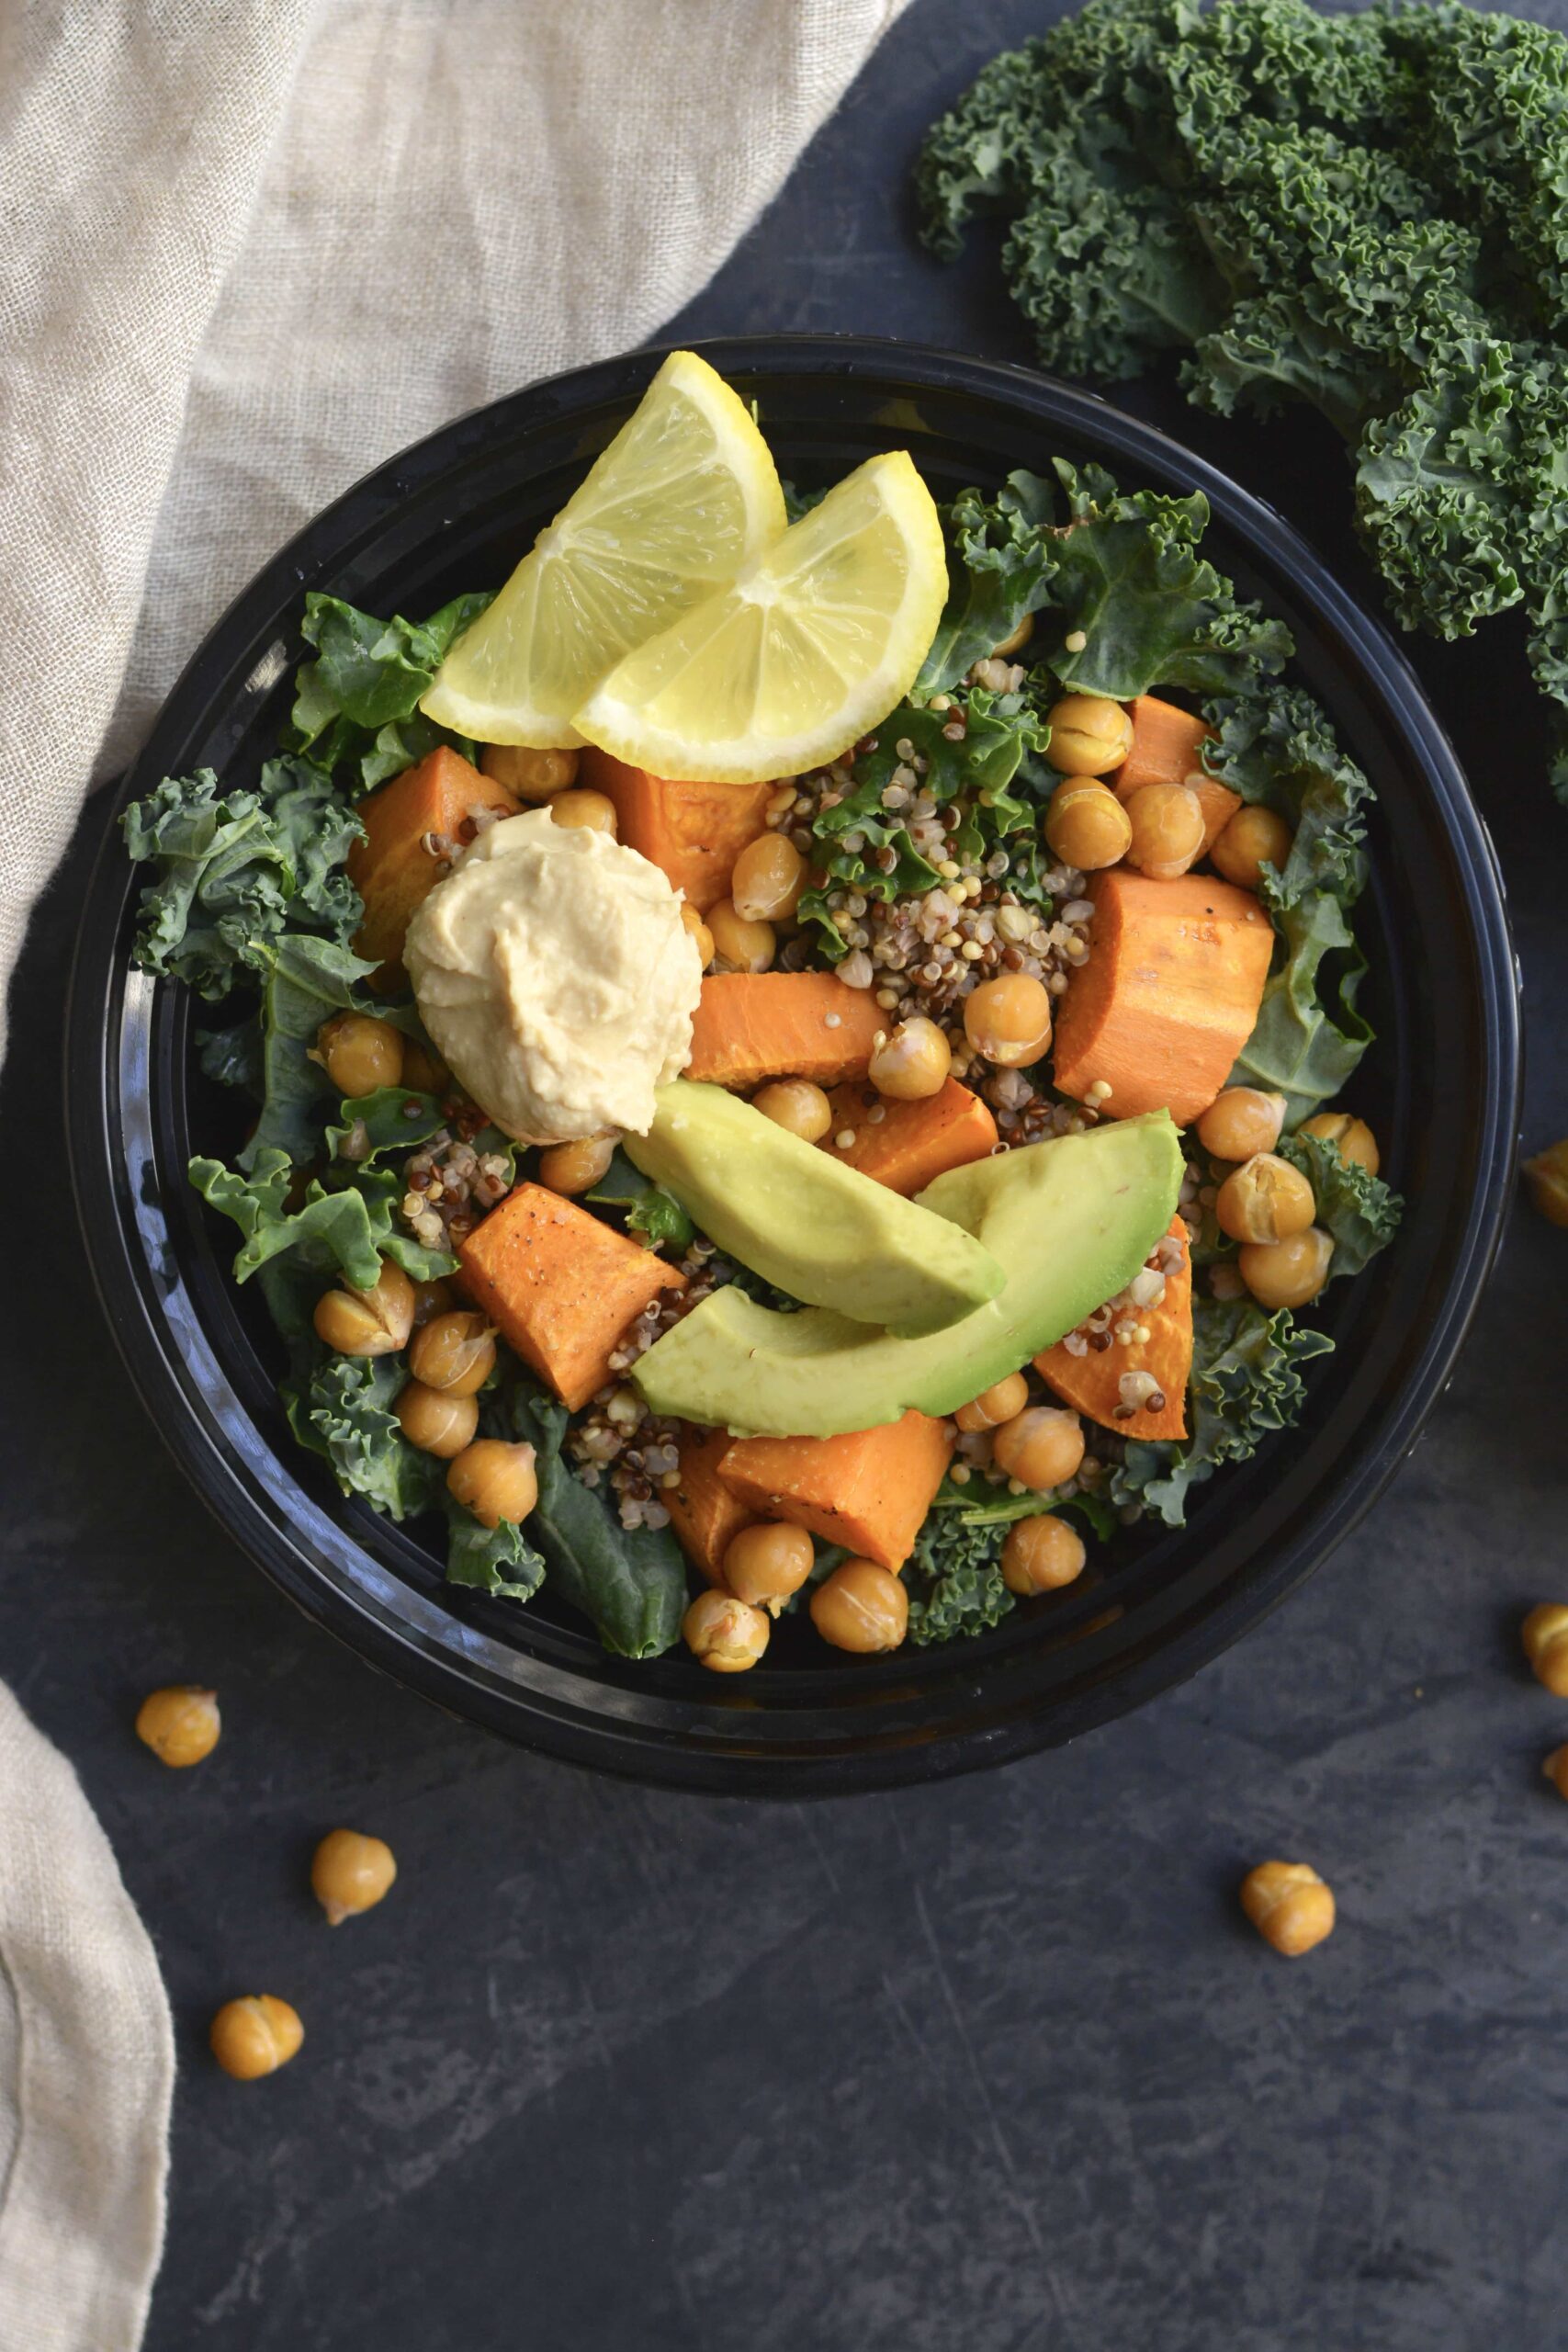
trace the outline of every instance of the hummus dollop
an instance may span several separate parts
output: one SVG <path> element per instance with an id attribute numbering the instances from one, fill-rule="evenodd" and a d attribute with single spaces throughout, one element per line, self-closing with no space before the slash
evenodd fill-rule
<path id="1" fill-rule="evenodd" d="M 602 831 L 557 825 L 547 808 L 498 821 L 484 831 L 418 909 L 409 926 L 403 956 L 425 1028 L 460 1083 L 498 1126 L 522 1142 L 553 1144 L 618 1130 L 644 1134 L 653 1122 L 655 1089 L 678 1075 L 689 1057 L 703 967 L 695 940 L 682 922 L 681 899 L 659 866 Z"/>

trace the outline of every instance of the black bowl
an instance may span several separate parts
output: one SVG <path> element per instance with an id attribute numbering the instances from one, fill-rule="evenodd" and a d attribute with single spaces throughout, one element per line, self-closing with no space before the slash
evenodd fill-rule
<path id="1" fill-rule="evenodd" d="M 795 1796 L 930 1780 L 1067 1739 L 1189 1675 L 1256 1623 L 1338 1543 L 1409 1452 L 1447 1378 L 1490 1266 L 1509 1193 L 1520 1081 L 1516 970 L 1495 860 L 1449 743 L 1402 656 L 1275 514 L 1166 438 L 1090 398 L 1021 369 L 855 337 L 720 342 L 706 356 L 760 411 L 783 473 L 807 483 L 833 479 L 873 452 L 908 445 L 939 496 L 1063 456 L 1105 462 L 1128 483 L 1209 495 L 1214 560 L 1294 629 L 1298 674 L 1324 702 L 1378 787 L 1373 883 L 1359 921 L 1372 968 L 1363 1001 L 1379 1032 L 1356 1089 L 1385 1144 L 1386 1171 L 1411 1203 L 1397 1245 L 1359 1280 L 1332 1286 L 1322 1317 L 1339 1351 L 1314 1368 L 1304 1423 L 1199 1492 L 1185 1532 L 1134 1530 L 1073 1589 L 1019 1610 L 987 1637 L 867 1663 L 825 1654 L 805 1628 L 784 1620 L 764 1667 L 731 1682 L 706 1676 L 681 1649 L 644 1666 L 608 1657 L 581 1623 L 541 1600 L 525 1611 L 454 1591 L 419 1540 L 346 1499 L 288 1435 L 272 1385 L 277 1361 L 264 1322 L 226 1274 L 233 1229 L 210 1219 L 184 1177 L 192 1142 L 231 1149 L 232 1109 L 207 1099 L 187 1050 L 196 1011 L 184 989 L 148 980 L 128 960 L 138 882 L 111 832 L 85 908 L 69 1023 L 67 1086 L 73 1167 L 87 1246 L 117 1341 L 164 1436 L 202 1495 L 253 1558 L 299 1604 L 363 1655 L 459 1714 L 572 1759 L 684 1787 Z M 302 594 L 311 586 L 419 617 L 458 591 L 500 582 L 635 403 L 660 356 L 644 353 L 555 379 L 453 424 L 356 485 L 270 563 L 204 642 L 169 699 L 120 798 L 204 763 L 248 775 L 271 749 L 288 702 Z"/>

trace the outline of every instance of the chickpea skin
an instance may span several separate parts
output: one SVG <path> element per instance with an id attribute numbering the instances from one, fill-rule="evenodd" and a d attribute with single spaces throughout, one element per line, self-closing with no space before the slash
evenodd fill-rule
<path id="1" fill-rule="evenodd" d="M 1240 1276 L 1255 1301 L 1269 1309 L 1303 1306 L 1317 1297 L 1326 1281 L 1334 1248 L 1332 1238 L 1321 1228 L 1312 1227 L 1274 1243 L 1248 1243 L 1242 1246 L 1236 1261 Z"/>
<path id="2" fill-rule="evenodd" d="M 1281 1131 L 1287 1105 L 1284 1096 L 1247 1086 L 1226 1088 L 1200 1117 L 1196 1130 L 1202 1148 L 1216 1159 L 1237 1163 L 1273 1150 Z"/>
<path id="3" fill-rule="evenodd" d="M 470 1443 L 451 1462 L 446 1483 L 456 1500 L 467 1507 L 482 1524 L 494 1531 L 502 1521 L 520 1525 L 535 1508 L 538 1494 L 533 1445 L 495 1439 L 479 1439 Z"/>
<path id="4" fill-rule="evenodd" d="M 1051 999 L 1041 980 L 1019 972 L 979 984 L 964 1001 L 964 1024 L 968 1043 L 981 1057 L 1001 1067 L 1025 1067 L 1039 1060 L 1050 1044 L 1052 1030 Z"/>
<path id="5" fill-rule="evenodd" d="M 1374 1177 L 1380 1172 L 1381 1154 L 1371 1128 L 1362 1119 L 1344 1112 L 1319 1113 L 1303 1122 L 1299 1132 L 1335 1145 L 1344 1161 L 1359 1165 Z"/>
<path id="6" fill-rule="evenodd" d="M 1242 1163 L 1220 1186 L 1214 1204 L 1216 1219 L 1224 1234 L 1240 1242 L 1270 1244 L 1284 1240 L 1310 1227 L 1315 1215 L 1315 1203 L 1309 1181 L 1288 1161 L 1270 1151 L 1262 1151 Z"/>
<path id="7" fill-rule="evenodd" d="M 813 1590 L 808 1611 L 818 1634 L 832 1646 L 861 1654 L 883 1653 L 897 1648 L 906 1638 L 908 1612 L 908 1596 L 899 1577 L 878 1564 L 863 1558 L 855 1558 L 843 1562 Z"/>
<path id="8" fill-rule="evenodd" d="M 1053 766 L 1067 776 L 1099 776 L 1121 765 L 1132 749 L 1133 721 L 1121 705 L 1104 696 L 1072 693 L 1057 702 L 1047 714 L 1050 735 L 1045 755 Z"/>
<path id="9" fill-rule="evenodd" d="M 1248 1919 L 1273 1948 L 1286 1957 L 1300 1957 L 1325 1939 L 1336 1925 L 1336 1905 L 1331 1889 L 1309 1865 L 1275 1860 L 1263 1862 L 1248 1873 L 1240 1889 L 1241 1905 Z"/>
<path id="10" fill-rule="evenodd" d="M 562 1195 L 573 1196 L 587 1193 L 607 1174 L 618 1138 L 614 1134 L 549 1146 L 541 1152 L 537 1171 L 540 1183 Z"/>
<path id="11" fill-rule="evenodd" d="M 1026 612 L 1007 637 L 991 650 L 991 659 L 1008 659 L 1019 652 L 1032 638 L 1035 627 L 1033 612 Z"/>
<path id="12" fill-rule="evenodd" d="M 311 1867 L 311 1887 L 332 1927 L 378 1905 L 382 1901 L 397 1877 L 397 1864 L 391 1849 L 381 1838 L 340 1827 L 326 1834 L 316 1847 Z"/>
<path id="13" fill-rule="evenodd" d="M 716 951 L 713 934 L 702 915 L 690 902 L 682 900 L 681 913 L 682 925 L 696 942 L 703 970 L 706 970 L 712 964 Z"/>
<path id="14" fill-rule="evenodd" d="M 327 1292 L 317 1303 L 313 1316 L 314 1329 L 326 1346 L 339 1353 L 360 1357 L 377 1357 L 400 1351 L 407 1343 L 413 1326 L 415 1304 L 414 1287 L 409 1277 L 391 1258 L 383 1259 L 378 1282 L 367 1290 L 347 1286 Z"/>
<path id="15" fill-rule="evenodd" d="M 1134 834 L 1127 810 L 1111 789 L 1096 777 L 1067 776 L 1056 789 L 1046 808 L 1043 826 L 1046 842 L 1054 855 L 1065 864 L 1084 871 L 1096 871 L 1113 865 L 1127 854 Z"/>
<path id="16" fill-rule="evenodd" d="M 1149 784 L 1134 790 L 1125 805 L 1131 837 L 1126 860 L 1152 880 L 1173 880 L 1187 873 L 1201 852 L 1204 833 L 1203 811 L 1196 794 L 1182 785 Z"/>
<path id="17" fill-rule="evenodd" d="M 393 1410 L 407 1441 L 417 1448 L 440 1459 L 453 1459 L 473 1442 L 478 1429 L 479 1400 L 472 1395 L 458 1395 L 428 1386 L 416 1379 L 407 1383 L 394 1402 Z"/>
<path id="18" fill-rule="evenodd" d="M 445 1391 L 455 1396 L 470 1396 L 481 1387 L 495 1365 L 496 1351 L 493 1330 L 483 1316 L 472 1310 L 460 1309 L 437 1317 L 414 1332 L 408 1348 L 408 1363 L 414 1378 L 429 1388 Z"/>
<path id="19" fill-rule="evenodd" d="M 814 1547 L 808 1531 L 785 1522 L 761 1522 L 739 1532 L 731 1540 L 723 1556 L 724 1581 L 735 1598 L 777 1617 L 784 1602 L 807 1581 L 814 1560 Z"/>
<path id="20" fill-rule="evenodd" d="M 821 1088 L 808 1080 L 784 1080 L 765 1085 L 751 1099 L 752 1106 L 793 1135 L 808 1143 L 819 1142 L 832 1125 L 832 1110 L 828 1096 Z"/>
<path id="21" fill-rule="evenodd" d="M 708 1670 L 728 1674 L 750 1670 L 764 1654 L 768 1643 L 771 1621 L 767 1613 L 726 1591 L 711 1589 L 696 1597 L 686 1611 L 682 1622 L 682 1636 L 694 1657 Z"/>
<path id="22" fill-rule="evenodd" d="M 1012 1419 L 1022 1412 L 1028 1402 L 1028 1388 L 1025 1374 L 1014 1371 L 958 1409 L 954 1418 L 960 1430 L 969 1434 L 978 1433 Z"/>
<path id="23" fill-rule="evenodd" d="M 1568 1697 L 1568 1607 L 1559 1604 L 1542 1603 L 1532 1609 L 1521 1623 L 1521 1637 L 1524 1652 L 1538 1680 L 1555 1696 Z"/>
<path id="24" fill-rule="evenodd" d="M 776 952 L 776 936 L 772 925 L 764 921 L 743 919 L 730 899 L 718 900 L 708 911 L 707 925 L 715 948 L 715 967 L 722 971 L 761 973 L 772 967 Z"/>
<path id="25" fill-rule="evenodd" d="M 929 1099 L 941 1091 L 951 1073 L 952 1053 L 948 1039 L 937 1024 L 923 1015 L 915 1015 L 897 1025 L 872 1053 L 867 1073 L 877 1092 L 887 1100 L 914 1101 Z"/>
<path id="26" fill-rule="evenodd" d="M 1015 1594 L 1024 1597 L 1066 1587 L 1081 1574 L 1088 1556 L 1083 1540 L 1073 1527 L 1054 1513 L 1040 1512 L 1015 1522 L 1003 1545 L 1000 1567 L 1005 1586 Z"/>
<path id="27" fill-rule="evenodd" d="M 1238 887 L 1256 893 L 1261 885 L 1261 866 L 1266 863 L 1280 870 L 1288 858 L 1294 835 L 1285 819 L 1260 804 L 1248 804 L 1235 813 L 1213 842 L 1210 854 L 1212 862 L 1224 877 Z"/>
<path id="28" fill-rule="evenodd" d="M 1029 1408 L 997 1429 L 993 1441 L 993 1460 L 1008 1477 L 1036 1492 L 1050 1492 L 1077 1474 L 1086 1449 L 1080 1419 L 1076 1412 L 1051 1407 Z"/>
<path id="29" fill-rule="evenodd" d="M 570 787 L 554 794 L 547 803 L 554 822 L 570 829 L 590 829 L 607 833 L 614 839 L 618 837 L 618 819 L 615 803 L 606 796 L 592 789 Z"/>
<path id="30" fill-rule="evenodd" d="M 532 802 L 544 802 L 575 783 L 581 757 L 577 749 L 545 749 L 521 745 L 486 745 L 480 756 L 480 771 L 519 798 Z"/>
<path id="31" fill-rule="evenodd" d="M 142 1702 L 134 1723 L 137 1735 L 167 1767 L 186 1770 L 204 1759 L 215 1747 L 220 1734 L 220 1716 L 215 1691 L 197 1686 L 167 1686 L 152 1691 Z"/>
<path id="32" fill-rule="evenodd" d="M 275 2072 L 292 2059 L 301 2045 L 305 2033 L 299 2015 L 289 2004 L 273 1996 L 244 1996 L 224 2004 L 214 2016 L 209 2030 L 209 2044 L 219 2065 L 235 2080 L 256 2080 Z"/>
<path id="33" fill-rule="evenodd" d="M 740 850 L 732 870 L 730 900 L 738 916 L 744 922 L 783 922 L 793 920 L 807 879 L 806 859 L 787 837 L 776 831 L 764 833 Z"/>

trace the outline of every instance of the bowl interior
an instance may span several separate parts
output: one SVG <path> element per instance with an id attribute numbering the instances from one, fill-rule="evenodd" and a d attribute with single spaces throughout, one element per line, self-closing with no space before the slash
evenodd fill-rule
<path id="1" fill-rule="evenodd" d="M 122 1348 L 181 1460 L 245 1548 L 310 1611 L 373 1658 L 464 1713 L 582 1760 L 695 1786 L 795 1793 L 934 1776 L 1066 1737 L 1181 1677 L 1247 1627 L 1335 1544 L 1408 1450 L 1451 1362 L 1495 1246 L 1516 1123 L 1517 1051 L 1512 958 L 1494 861 L 1446 741 L 1401 658 L 1278 519 L 1170 443 L 1099 402 L 1026 373 L 893 346 L 805 340 L 709 346 L 709 356 L 759 410 L 783 474 L 804 486 L 832 481 L 874 451 L 907 445 L 939 497 L 1063 457 L 1108 464 L 1129 485 L 1209 492 L 1216 516 L 1205 550 L 1295 632 L 1298 677 L 1316 694 L 1376 786 L 1371 883 L 1357 928 L 1371 967 L 1359 1001 L 1378 1032 L 1349 1097 L 1378 1129 L 1389 1178 L 1410 1202 L 1400 1241 L 1357 1281 L 1333 1283 L 1317 1312 L 1337 1351 L 1311 1367 L 1303 1423 L 1193 1495 L 1186 1530 L 1127 1530 L 1072 1589 L 1019 1610 L 987 1637 L 867 1663 L 826 1654 L 798 1622 L 783 1620 L 764 1666 L 733 1684 L 706 1676 L 681 1651 L 642 1665 L 615 1659 L 546 1594 L 524 1611 L 445 1588 L 437 1551 L 344 1498 L 288 1435 L 273 1385 L 280 1358 L 262 1309 L 228 1278 L 233 1231 L 206 1212 L 183 1173 L 191 1150 L 233 1151 L 243 1129 L 233 1097 L 195 1071 L 192 1031 L 225 1020 L 128 965 L 137 884 L 112 833 L 85 916 L 73 997 L 68 1082 L 74 1169 L 95 1268 Z M 122 797 L 205 763 L 243 780 L 271 753 L 290 701 L 300 602 L 308 586 L 417 619 L 459 591 L 499 582 L 623 420 L 658 359 L 646 355 L 556 380 L 456 424 L 356 487 L 266 569 L 203 646 L 168 703 Z"/>

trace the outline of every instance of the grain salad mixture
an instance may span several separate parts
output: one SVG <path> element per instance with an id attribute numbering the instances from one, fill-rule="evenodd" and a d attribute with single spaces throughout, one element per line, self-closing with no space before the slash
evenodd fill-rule
<path id="1" fill-rule="evenodd" d="M 480 1605 L 548 1595 L 628 1657 L 685 1645 L 716 1674 L 830 1648 L 863 1655 L 972 1636 L 1104 1583 L 1141 1523 L 1181 1525 L 1190 1491 L 1299 1418 L 1325 1285 L 1360 1272 L 1398 1226 L 1375 1135 L 1347 1097 L 1371 1034 L 1357 1007 L 1370 785 L 1290 671 L 1290 636 L 1203 558 L 1204 500 L 1134 491 L 1066 461 L 935 503 L 908 455 L 889 453 L 825 490 L 785 490 L 752 413 L 692 354 L 662 365 L 641 407 L 501 589 L 459 596 L 418 625 L 311 593 L 280 750 L 255 775 L 169 777 L 127 812 L 127 851 L 148 868 L 136 953 L 142 967 L 221 1008 L 197 1047 L 232 1158 L 193 1160 L 191 1182 L 242 1237 L 234 1274 L 260 1291 L 277 1333 L 282 1402 L 294 1435 L 354 1504 L 444 1532 L 447 1577 Z M 637 524 L 607 543 L 594 518 L 636 494 Z"/>

